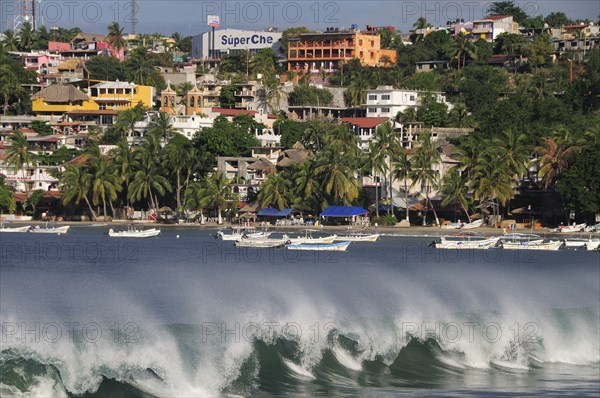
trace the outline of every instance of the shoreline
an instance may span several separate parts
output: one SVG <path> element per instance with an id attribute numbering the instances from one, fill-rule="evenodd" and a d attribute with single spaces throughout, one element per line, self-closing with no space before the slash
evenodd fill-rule
<path id="1" fill-rule="evenodd" d="M 354 233 L 378 233 L 386 235 L 393 234 L 393 236 L 414 236 L 433 237 L 458 234 L 464 232 L 471 232 L 489 236 L 500 236 L 505 233 L 501 228 L 482 227 L 470 230 L 450 229 L 443 229 L 436 227 L 413 226 L 407 227 L 392 227 L 348 228 L 348 226 L 322 226 L 316 227 L 298 225 L 282 226 L 269 225 L 268 227 L 254 227 L 258 230 L 268 230 L 274 232 L 299 231 L 308 229 L 336 232 L 340 235 Z M 238 227 L 229 223 L 218 224 L 214 223 L 208 223 L 163 224 L 152 222 L 134 222 L 142 226 L 151 226 L 165 228 L 183 228 L 207 230 L 216 229 L 229 229 Z M 580 232 L 554 232 L 543 228 L 534 230 L 523 229 L 511 230 L 506 233 L 536 234 L 544 237 L 577 236 L 600 236 L 600 233 Z M 58 225 L 68 225 L 73 227 L 82 226 L 88 227 L 107 228 L 112 226 L 121 227 L 131 223 L 127 220 L 116 220 L 114 221 L 75 221 L 57 222 Z M 10 225 L 18 226 L 31 225 L 37 225 L 42 226 L 46 225 L 46 221 L 11 221 Z"/>

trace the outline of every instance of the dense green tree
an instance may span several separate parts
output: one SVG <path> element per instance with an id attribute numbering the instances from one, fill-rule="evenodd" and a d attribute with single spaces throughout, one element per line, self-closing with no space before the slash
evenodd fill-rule
<path id="1" fill-rule="evenodd" d="M 27 21 L 22 23 L 21 28 L 19 32 L 19 49 L 22 51 L 31 51 L 33 43 L 33 38 L 34 32 L 31 23 Z"/>
<path id="2" fill-rule="evenodd" d="M 220 94 L 220 103 L 223 108 L 234 108 L 236 99 L 235 93 L 237 89 L 236 85 L 232 83 L 222 86 Z"/>
<path id="3" fill-rule="evenodd" d="M 6 185 L 4 177 L 0 176 L 0 212 L 4 213 L 13 214 L 16 210 L 16 203 L 14 197 L 14 193 L 10 186 Z"/>
<path id="4" fill-rule="evenodd" d="M 35 120 L 31 123 L 30 127 L 38 134 L 43 136 L 52 135 L 54 134 L 54 131 L 50 125 L 50 123 L 46 121 L 39 120 Z"/>
<path id="5" fill-rule="evenodd" d="M 19 39 L 15 32 L 9 29 L 3 32 L 4 38 L 2 42 L 2 47 L 7 51 L 17 51 L 19 47 Z"/>
<path id="6" fill-rule="evenodd" d="M 501 16 L 508 15 L 513 16 L 513 20 L 518 23 L 522 24 L 529 18 L 527 14 L 513 1 L 497 1 L 490 5 L 487 11 L 490 16 Z"/>
<path id="7" fill-rule="evenodd" d="M 20 131 L 16 129 L 9 137 L 8 141 L 10 145 L 6 152 L 6 162 L 10 165 L 17 171 L 22 171 L 25 178 L 24 169 L 35 162 L 35 157 L 29 150 L 26 136 Z"/>
<path id="8" fill-rule="evenodd" d="M 234 122 L 229 122 L 225 117 L 221 116 L 214 120 L 213 127 L 208 128 L 204 128 L 195 135 L 194 140 L 194 146 L 202 153 L 209 153 L 214 156 L 228 156 L 237 157 L 250 155 L 251 151 L 251 147 L 259 146 L 259 142 L 253 134 L 247 127 L 238 125 Z"/>
<path id="9" fill-rule="evenodd" d="M 557 185 L 557 189 L 564 200 L 565 204 L 568 209 L 573 210 L 578 214 L 591 214 L 600 212 L 600 175 L 597 170 L 600 170 L 600 142 L 595 142 L 594 144 L 584 147 L 580 152 L 575 154 L 570 158 L 568 170 L 559 177 Z"/>
<path id="10" fill-rule="evenodd" d="M 455 38 L 451 49 L 453 57 L 457 58 L 458 62 L 458 69 L 460 72 L 461 66 L 461 60 L 463 65 L 466 63 L 467 57 L 474 60 L 477 59 L 477 48 L 472 41 L 470 37 L 463 33 L 459 33 Z"/>
<path id="11" fill-rule="evenodd" d="M 572 20 L 568 18 L 564 12 L 550 12 L 552 13 L 548 14 L 544 20 L 548 25 L 550 27 L 554 28 L 558 28 L 565 25 L 570 25 L 574 22 Z"/>
<path id="12" fill-rule="evenodd" d="M 89 73 L 91 79 L 113 81 L 122 81 L 126 80 L 126 71 L 123 63 L 115 58 L 107 56 L 94 56 L 87 60 L 85 66 Z"/>
<path id="13" fill-rule="evenodd" d="M 292 106 L 305 106 L 309 105 L 316 106 L 330 106 L 333 100 L 333 95 L 328 89 L 321 89 L 307 85 L 299 85 L 294 88 L 294 90 L 288 94 L 288 103 Z"/>
<path id="14" fill-rule="evenodd" d="M 442 127 L 446 126 L 447 121 L 448 117 L 448 108 L 446 104 L 438 102 L 434 100 L 425 101 L 417 110 L 417 121 L 422 122 L 425 127 Z"/>

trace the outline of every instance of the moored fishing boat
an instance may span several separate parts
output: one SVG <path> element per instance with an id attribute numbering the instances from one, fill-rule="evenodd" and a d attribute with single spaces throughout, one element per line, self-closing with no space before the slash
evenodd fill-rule
<path id="1" fill-rule="evenodd" d="M 481 219 L 479 220 L 473 221 L 473 222 L 462 225 L 462 228 L 463 230 L 474 229 L 482 227 L 484 225 L 484 221 Z"/>
<path id="2" fill-rule="evenodd" d="M 584 231 L 587 226 L 588 225 L 584 223 L 580 224 L 575 224 L 575 223 L 572 225 L 563 227 L 558 229 L 560 231 L 558 232 L 567 233 L 580 232 Z"/>
<path id="3" fill-rule="evenodd" d="M 281 239 L 255 239 L 257 238 L 251 239 L 246 238 L 238 240 L 234 244 L 235 246 L 241 248 L 275 248 L 282 247 L 290 243 L 289 239 L 285 236 Z"/>
<path id="4" fill-rule="evenodd" d="M 232 231 L 229 235 L 222 231 L 218 231 L 215 236 L 215 238 L 220 239 L 226 241 L 236 241 L 243 238 L 247 238 L 251 239 L 258 238 L 268 238 L 271 234 L 270 232 L 258 231 L 252 228 L 246 229 L 242 228 L 238 228 Z"/>
<path id="5" fill-rule="evenodd" d="M 293 244 L 289 244 L 286 246 L 288 250 L 313 251 L 346 251 L 351 242 L 341 242 L 326 244 L 305 244 L 301 243 Z"/>
<path id="6" fill-rule="evenodd" d="M 115 231 L 111 228 L 108 232 L 109 237 L 135 238 L 145 238 L 154 237 L 160 234 L 162 230 L 155 228 L 145 230 L 138 228 L 134 225 L 129 225 L 127 230 L 119 231 Z"/>
<path id="7" fill-rule="evenodd" d="M 30 228 L 29 231 L 30 233 L 45 234 L 63 234 L 67 233 L 70 227 L 69 225 L 65 226 L 57 227 L 54 225 L 49 226 L 47 223 L 45 228 L 40 228 L 39 224 L 33 228 Z"/>
<path id="8" fill-rule="evenodd" d="M 495 246 L 498 243 L 499 237 L 489 238 L 482 235 L 471 233 L 462 233 L 457 235 L 447 236 L 442 236 L 439 241 L 433 241 L 433 247 L 441 249 L 488 249 Z"/>
<path id="9" fill-rule="evenodd" d="M 511 243 L 528 244 L 536 244 L 543 243 L 544 239 L 540 236 L 535 234 L 533 234 L 509 233 L 511 234 L 505 234 L 499 238 L 500 243 L 504 243 L 507 242 Z"/>
<path id="10" fill-rule="evenodd" d="M 375 242 L 379 239 L 380 235 L 381 234 L 351 234 L 349 235 L 342 236 L 338 236 L 333 240 L 335 241 L 339 241 L 360 242 Z"/>
<path id="11" fill-rule="evenodd" d="M 14 227 L 6 227 L 7 222 L 0 221 L 0 233 L 24 233 L 28 232 L 31 228 L 31 226 L 27 225 L 28 226 Z"/>
<path id="12" fill-rule="evenodd" d="M 289 238 L 292 244 L 329 244 L 333 243 L 336 239 L 338 235 L 333 235 L 325 237 L 313 237 L 311 232 L 319 232 L 314 230 L 306 230 L 304 237 L 300 236 L 293 238 Z"/>
<path id="13" fill-rule="evenodd" d="M 536 241 L 518 241 L 514 242 L 504 242 L 500 245 L 503 249 L 516 250 L 532 250 L 551 251 L 555 251 L 559 250 L 564 243 L 561 241 L 551 241 L 547 242 L 543 241 L 542 242 Z"/>

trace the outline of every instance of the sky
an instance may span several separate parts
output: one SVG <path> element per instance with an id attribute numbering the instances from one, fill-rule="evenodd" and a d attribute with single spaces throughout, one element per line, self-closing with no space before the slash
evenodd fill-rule
<path id="1" fill-rule="evenodd" d="M 461 0 L 415 1 L 393 0 L 326 0 L 290 1 L 266 0 L 244 1 L 160 0 L 137 0 L 137 33 L 161 33 L 169 35 L 176 31 L 185 36 L 198 34 L 209 29 L 206 22 L 207 15 L 218 15 L 221 19 L 221 27 L 261 30 L 274 26 L 282 30 L 291 26 L 304 26 L 316 30 L 323 30 L 327 27 L 350 27 L 353 23 L 362 28 L 368 24 L 380 26 L 390 25 L 405 33 L 409 31 L 415 20 L 422 16 L 435 26 L 461 17 L 466 21 L 483 17 L 492 1 Z M 37 0 L 38 4 L 38 16 L 43 14 L 43 24 L 49 28 L 54 26 L 67 27 L 78 27 L 89 33 L 105 33 L 109 23 L 117 19 L 127 32 L 131 32 L 131 0 Z M 564 11 L 571 19 L 586 18 L 597 20 L 600 13 L 600 0 L 517 0 L 518 4 L 531 16 L 546 15 L 554 11 Z M 14 0 L 0 0 L 0 32 L 11 27 L 15 11 Z"/>

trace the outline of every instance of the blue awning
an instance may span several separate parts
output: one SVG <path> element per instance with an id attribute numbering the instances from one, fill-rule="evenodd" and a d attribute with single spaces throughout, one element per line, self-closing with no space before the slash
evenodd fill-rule
<path id="1" fill-rule="evenodd" d="M 286 217 L 295 210 L 290 208 L 286 208 L 282 210 L 280 210 L 272 208 L 264 208 L 266 209 L 262 209 L 256 214 L 259 216 L 280 217 Z"/>
<path id="2" fill-rule="evenodd" d="M 343 206 L 330 206 L 321 213 L 320 216 L 325 217 L 348 217 L 360 215 L 364 215 L 370 213 L 364 209 L 359 207 Z"/>

